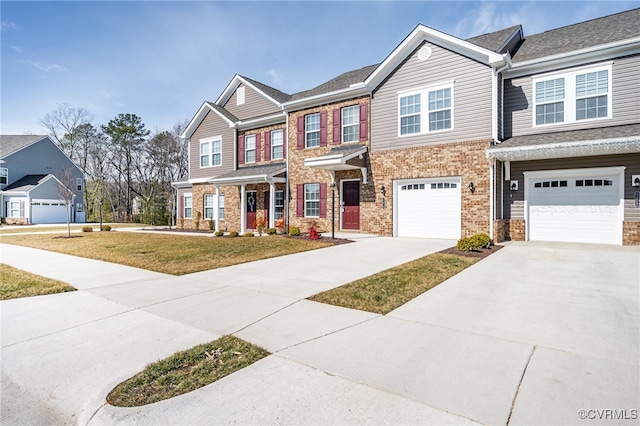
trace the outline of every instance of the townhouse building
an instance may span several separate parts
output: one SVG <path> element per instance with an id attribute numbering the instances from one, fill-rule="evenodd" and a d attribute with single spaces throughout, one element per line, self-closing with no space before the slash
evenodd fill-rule
<path id="1" fill-rule="evenodd" d="M 291 95 L 237 74 L 215 102 L 205 102 L 190 123 L 183 136 L 190 139 L 190 175 L 177 183 L 182 226 L 193 227 L 198 217 L 219 229 L 245 232 L 260 223 L 283 230 L 290 227 L 359 231 L 390 236 L 455 239 L 484 232 L 496 240 L 541 240 L 628 244 L 640 244 L 640 32 L 638 28 L 640 8 L 526 37 L 520 25 L 464 40 L 419 24 L 381 63 L 344 73 L 312 89 Z"/>

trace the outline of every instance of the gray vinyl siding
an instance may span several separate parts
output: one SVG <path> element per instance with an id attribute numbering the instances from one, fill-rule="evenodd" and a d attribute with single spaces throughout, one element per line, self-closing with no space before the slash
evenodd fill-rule
<path id="1" fill-rule="evenodd" d="M 492 68 L 431 43 L 425 42 L 374 91 L 371 103 L 371 147 L 372 151 L 422 146 L 430 144 L 491 138 L 492 124 L 491 104 L 492 100 Z M 398 92 L 449 82 L 453 80 L 453 130 L 398 137 L 399 129 Z M 425 44 L 432 48 L 432 56 L 427 61 L 420 61 L 417 57 L 417 52 Z M 429 125 L 422 122 L 422 126 Z"/>
<path id="2" fill-rule="evenodd" d="M 211 178 L 235 170 L 235 160 L 234 156 L 235 148 L 235 143 L 234 139 L 235 131 L 230 125 L 214 112 L 210 111 L 205 117 L 193 134 L 190 139 L 189 153 L 190 159 L 190 171 L 189 175 L 190 179 Z M 222 153 L 221 166 L 200 168 L 200 140 L 215 136 L 222 136 Z"/>
<path id="3" fill-rule="evenodd" d="M 607 156 L 596 156 L 517 162 L 511 162 L 511 180 L 518 180 L 518 191 L 510 191 L 506 181 L 503 192 L 504 206 L 504 218 L 519 219 L 524 219 L 524 171 L 533 171 L 590 168 L 625 166 L 624 189 L 625 206 L 624 213 L 624 221 L 640 221 L 640 208 L 634 208 L 634 195 L 636 188 L 631 185 L 631 176 L 640 174 L 640 154 L 622 154 Z"/>
<path id="4" fill-rule="evenodd" d="M 505 80 L 504 138 L 515 136 L 580 129 L 611 126 L 625 124 L 636 123 L 640 122 L 640 69 L 640 55 L 614 59 L 612 67 L 612 119 L 583 120 L 572 123 L 533 127 L 533 115 L 534 101 L 532 93 L 532 79 L 537 76 L 532 75 Z"/>
<path id="5" fill-rule="evenodd" d="M 83 191 L 75 191 L 75 182 L 76 178 L 83 178 L 83 174 L 74 164 L 54 143 L 47 139 L 44 139 L 35 143 L 13 153 L 4 158 L 5 163 L 1 166 L 8 168 L 8 183 L 10 184 L 18 180 L 27 175 L 43 174 L 42 175 L 52 174 L 64 183 L 64 176 L 67 169 L 70 173 L 72 188 L 76 196 L 75 203 L 84 203 L 84 178 L 83 181 Z M 58 198 L 56 191 L 48 196 L 50 198 Z"/>
<path id="6" fill-rule="evenodd" d="M 241 120 L 277 113 L 281 111 L 276 105 L 261 94 L 250 87 L 245 85 L 241 85 L 238 87 L 245 87 L 245 103 L 241 105 L 237 105 L 237 89 L 223 107 L 236 117 Z"/>
<path id="7" fill-rule="evenodd" d="M 53 179 L 48 179 L 47 181 L 33 189 L 29 193 L 30 199 L 54 199 L 58 200 L 61 199 L 59 194 L 57 182 Z M 74 203 L 78 203 L 80 201 L 74 200 Z M 75 204 L 74 207 L 75 210 Z"/>

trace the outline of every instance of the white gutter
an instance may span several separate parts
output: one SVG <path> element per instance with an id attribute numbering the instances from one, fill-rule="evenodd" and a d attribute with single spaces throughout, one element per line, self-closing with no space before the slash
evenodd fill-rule
<path id="1" fill-rule="evenodd" d="M 316 106 L 322 103 L 328 103 L 367 95 L 369 91 L 367 87 L 364 83 L 357 83 L 347 88 L 328 93 L 321 94 L 283 103 L 282 106 L 286 111 L 290 112 L 302 109 L 311 106 Z"/>
<path id="2" fill-rule="evenodd" d="M 271 123 L 276 123 L 281 121 L 287 113 L 283 110 L 282 112 L 268 116 L 261 117 L 248 120 L 245 121 L 241 120 L 236 123 L 236 127 L 241 130 L 248 128 L 252 128 L 258 125 L 267 125 Z"/>

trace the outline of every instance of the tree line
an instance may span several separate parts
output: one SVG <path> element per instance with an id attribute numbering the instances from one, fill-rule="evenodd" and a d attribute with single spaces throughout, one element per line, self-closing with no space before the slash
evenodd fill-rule
<path id="1" fill-rule="evenodd" d="M 175 199 L 171 182 L 177 181 L 188 174 L 188 143 L 179 137 L 188 124 L 187 120 L 175 124 L 171 130 L 148 130 L 140 117 L 134 114 L 119 114 L 105 125 L 95 124 L 91 113 L 83 108 L 75 108 L 67 104 L 60 104 L 57 109 L 47 114 L 40 122 L 52 139 L 69 158 L 83 170 L 85 177 L 85 209 L 87 221 L 98 221 L 101 207 L 105 220 L 127 222 L 131 221 L 154 224 L 169 224 L 175 215 Z"/>

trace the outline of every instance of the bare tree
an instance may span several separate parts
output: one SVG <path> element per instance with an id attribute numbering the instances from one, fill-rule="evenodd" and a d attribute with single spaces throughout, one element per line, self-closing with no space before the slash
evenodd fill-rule
<path id="1" fill-rule="evenodd" d="M 91 122 L 92 116 L 89 111 L 83 108 L 73 108 L 69 103 L 58 104 L 57 109 L 47 114 L 40 120 L 39 124 L 47 130 L 48 134 L 58 145 L 67 156 L 74 161 L 78 160 L 80 156 L 77 145 L 79 141 L 77 130 L 80 126 Z"/>
<path id="2" fill-rule="evenodd" d="M 71 237 L 70 232 L 70 226 L 73 203 L 75 196 L 72 189 L 75 182 L 75 177 L 70 167 L 65 167 L 59 177 L 57 184 L 57 193 L 59 201 L 65 206 L 68 235 L 69 239 Z"/>

